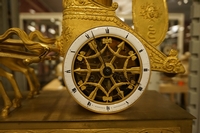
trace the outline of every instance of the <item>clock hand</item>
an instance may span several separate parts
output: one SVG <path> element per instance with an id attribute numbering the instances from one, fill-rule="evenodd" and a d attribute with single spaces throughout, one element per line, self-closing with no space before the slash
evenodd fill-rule
<path id="1" fill-rule="evenodd" d="M 96 47 L 92 45 L 95 50 L 96 48 L 96 50 L 100 55 L 101 61 L 102 61 L 105 68 L 106 68 L 106 64 L 102 56 L 102 54 L 99 49 L 96 39 L 93 32 L 91 31 L 94 41 L 97 46 L 97 49 Z"/>

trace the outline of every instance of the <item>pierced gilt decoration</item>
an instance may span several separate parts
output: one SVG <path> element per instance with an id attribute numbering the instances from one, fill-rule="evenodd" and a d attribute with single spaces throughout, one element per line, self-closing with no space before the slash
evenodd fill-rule
<path id="1" fill-rule="evenodd" d="M 95 101 L 108 103 L 111 102 L 116 102 L 122 100 L 133 91 L 138 87 L 139 83 L 140 75 L 142 67 L 138 58 L 138 53 L 130 46 L 124 41 L 120 41 L 116 38 L 112 37 L 105 37 L 107 38 L 101 37 L 103 38 L 97 38 L 96 41 L 92 40 L 80 50 L 79 54 L 78 54 L 74 64 L 75 82 L 77 82 L 82 91 L 84 95 L 90 99 Z"/>

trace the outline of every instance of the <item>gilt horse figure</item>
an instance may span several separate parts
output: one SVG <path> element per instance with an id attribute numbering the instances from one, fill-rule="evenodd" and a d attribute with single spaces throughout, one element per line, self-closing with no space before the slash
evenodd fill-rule
<path id="1" fill-rule="evenodd" d="M 11 70 L 14 71 L 22 72 L 25 76 L 28 82 L 29 87 L 30 91 L 28 98 L 32 98 L 34 94 L 38 94 L 39 92 L 40 84 L 36 76 L 33 68 L 32 68 L 28 66 L 32 63 L 37 63 L 46 59 L 53 59 L 56 57 L 54 56 L 49 56 L 48 53 L 54 51 L 54 52 L 58 52 L 59 50 L 53 46 L 56 40 L 52 39 L 46 38 L 38 31 L 31 32 L 28 36 L 25 32 L 18 28 L 12 28 L 8 30 L 4 33 L 4 34 L 0 36 L 0 64 L 4 65 L 5 66 Z M 13 75 L 2 68 L 0 68 L 0 76 L 3 77 L 7 78 L 10 82 L 14 91 L 15 95 L 15 97 L 12 103 L 8 96 L 2 84 L 0 84 L 0 92 L 2 96 L 4 101 L 4 105 L 5 105 L 2 111 L 2 116 L 6 117 L 9 113 L 9 110 L 12 106 L 16 108 L 20 106 L 21 105 L 21 101 L 22 95 Z M 16 35 L 20 38 L 18 39 L 11 39 L 12 35 Z M 34 41 L 32 40 L 37 40 L 38 41 Z"/>

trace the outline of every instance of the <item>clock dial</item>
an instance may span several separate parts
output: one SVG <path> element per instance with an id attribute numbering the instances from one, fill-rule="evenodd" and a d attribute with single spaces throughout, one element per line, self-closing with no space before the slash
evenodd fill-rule
<path id="1" fill-rule="evenodd" d="M 144 46 L 141 43 L 135 36 L 127 31 L 120 28 L 107 26 L 105 27 L 99 27 L 91 29 L 82 34 L 73 42 L 65 56 L 64 65 L 64 80 L 67 88 L 71 94 L 79 104 L 89 110 L 100 113 L 113 113 L 118 112 L 127 108 L 131 106 L 141 95 L 144 91 L 148 83 L 150 75 L 150 65 L 149 58 Z"/>

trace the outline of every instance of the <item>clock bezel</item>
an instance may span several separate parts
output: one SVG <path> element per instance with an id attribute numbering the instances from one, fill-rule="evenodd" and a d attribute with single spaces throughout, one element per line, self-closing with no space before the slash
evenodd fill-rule
<path id="1" fill-rule="evenodd" d="M 103 27 L 99 27 L 90 29 L 83 33 L 72 43 L 64 57 L 63 68 L 63 76 L 65 84 L 68 90 L 74 98 L 79 104 L 85 108 L 94 112 L 108 114 L 122 111 L 129 107 L 138 100 L 138 98 L 142 95 L 146 88 L 148 84 L 150 78 L 151 72 L 150 62 L 148 54 L 145 48 L 141 42 L 131 33 L 123 29 L 117 27 L 111 26 L 101 26 Z M 100 36 L 108 34 L 111 35 L 118 36 L 126 40 L 126 42 L 130 42 L 129 45 L 133 44 L 132 45 L 139 55 L 142 68 L 142 74 L 141 78 L 140 83 L 137 88 L 133 93 L 132 95 L 131 95 L 121 102 L 110 104 L 100 104 L 96 102 L 94 102 L 88 99 L 84 96 L 82 94 L 77 87 L 72 73 L 71 72 L 75 58 L 77 54 L 76 51 L 79 51 L 83 44 L 84 44 L 88 41 L 88 37 L 92 37 L 92 33 L 95 36 Z"/>

